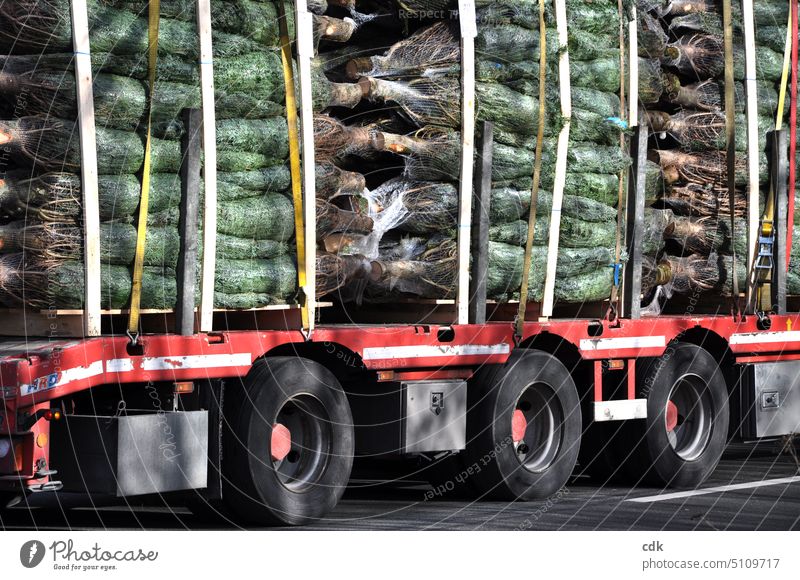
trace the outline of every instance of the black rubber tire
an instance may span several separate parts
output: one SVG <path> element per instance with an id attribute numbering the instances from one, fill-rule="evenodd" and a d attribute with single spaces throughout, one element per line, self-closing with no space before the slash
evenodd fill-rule
<path id="1" fill-rule="evenodd" d="M 296 357 L 276 357 L 256 361 L 244 381 L 244 389 L 230 398 L 226 406 L 227 426 L 223 443 L 225 451 L 223 462 L 224 481 L 223 494 L 226 503 L 242 520 L 265 525 L 304 525 L 323 517 L 335 507 L 344 492 L 351 473 L 354 451 L 353 422 L 348 401 L 336 377 L 318 363 Z M 301 411 L 324 434 L 317 438 L 323 443 L 320 449 L 308 452 L 304 442 L 300 448 L 304 458 L 300 462 L 312 461 L 314 472 L 295 481 L 303 488 L 291 489 L 281 481 L 281 477 L 269 454 L 272 429 L 281 409 L 298 401 L 312 401 L 315 408 L 313 413 Z"/>
<path id="2" fill-rule="evenodd" d="M 717 466 L 727 444 L 729 421 L 728 392 L 726 382 L 717 361 L 708 351 L 694 344 L 678 342 L 670 346 L 665 354 L 659 358 L 644 360 L 637 363 L 637 389 L 639 398 L 647 398 L 647 419 L 629 421 L 624 424 L 615 451 L 630 483 L 681 488 L 695 488 L 704 482 Z M 709 405 L 708 437 L 703 446 L 698 445 L 697 456 L 682 457 L 670 443 L 666 423 L 667 404 L 673 389 L 685 377 L 697 383 Z"/>
<path id="3" fill-rule="evenodd" d="M 534 500 L 550 497 L 567 483 L 577 462 L 582 430 L 580 404 L 576 386 L 567 368 L 552 355 L 536 350 L 514 352 L 506 364 L 483 368 L 472 380 L 468 414 L 468 436 L 466 462 L 478 470 L 470 479 L 483 497 L 507 500 Z M 561 420 L 555 422 L 553 432 L 559 433 L 560 439 L 551 461 L 535 471 L 528 470 L 519 459 L 511 435 L 511 418 L 523 394 L 534 385 L 540 385 L 550 393 L 548 401 L 561 409 Z"/>

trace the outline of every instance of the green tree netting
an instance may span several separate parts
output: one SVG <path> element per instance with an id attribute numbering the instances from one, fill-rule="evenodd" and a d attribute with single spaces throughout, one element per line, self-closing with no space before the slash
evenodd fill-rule
<path id="1" fill-rule="evenodd" d="M 610 295 L 613 279 L 613 272 L 610 266 L 614 261 L 614 250 L 609 248 L 574 249 L 576 248 L 559 248 L 556 274 L 555 293 L 557 300 L 564 302 L 591 302 L 605 299 Z M 487 296 L 497 300 L 508 300 L 519 299 L 519 289 L 521 284 L 524 254 L 524 248 L 512 245 L 489 241 L 489 266 L 487 274 Z M 544 287 L 544 266 L 548 250 L 546 246 L 534 246 L 530 277 L 530 301 L 541 301 Z"/>
<path id="2" fill-rule="evenodd" d="M 0 5 L 0 15 L 3 25 L 0 29 L 0 38 L 7 52 L 22 53 L 45 50 L 55 52 L 72 50 L 71 5 L 70 0 L 18 0 Z M 93 50 L 118 54 L 145 55 L 148 48 L 148 23 L 146 15 L 142 16 L 106 5 L 98 0 L 88 0 L 89 32 Z M 159 52 L 163 54 L 181 55 L 195 59 L 199 57 L 199 47 L 195 24 L 164 18 L 159 25 Z M 219 57 L 239 55 L 264 49 L 263 45 L 238 35 L 213 30 L 213 54 Z"/>
<path id="3" fill-rule="evenodd" d="M 589 222 L 576 218 L 562 215 L 560 223 L 560 230 L 559 245 L 564 247 L 581 248 L 589 248 L 615 245 L 616 225 L 612 222 Z M 491 226 L 489 232 L 489 240 L 519 246 L 525 246 L 527 239 L 528 222 L 521 220 Z M 547 243 L 549 236 L 550 214 L 537 215 L 534 238 L 534 244 L 541 245 Z"/>
<path id="4" fill-rule="evenodd" d="M 294 261 L 287 255 L 265 260 L 226 260 L 218 262 L 215 277 L 215 290 L 227 294 L 246 294 L 250 293 L 265 294 L 274 297 L 284 297 L 292 294 L 296 286 L 297 273 Z"/>
<path id="5" fill-rule="evenodd" d="M 0 212 L 19 219 L 30 218 L 45 221 L 73 221 L 82 217 L 83 213 L 81 180 L 79 175 L 71 173 L 48 173 L 31 177 L 29 171 L 18 171 L 7 174 L 4 180 L 0 181 Z M 98 196 L 100 216 L 101 221 L 116 220 L 129 220 L 139 206 L 140 183 L 134 175 L 99 175 L 98 180 Z"/>

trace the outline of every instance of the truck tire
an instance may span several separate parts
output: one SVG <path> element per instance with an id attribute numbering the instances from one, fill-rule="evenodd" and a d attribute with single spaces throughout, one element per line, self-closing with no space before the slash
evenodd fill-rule
<path id="1" fill-rule="evenodd" d="M 223 467 L 225 478 L 223 493 L 224 500 L 242 520 L 269 525 L 303 525 L 323 517 L 335 507 L 344 492 L 351 473 L 354 451 L 353 421 L 347 399 L 336 377 L 318 363 L 296 357 L 276 357 L 257 361 L 250 370 L 238 395 L 231 398 L 228 416 L 228 428 L 225 433 Z"/>
<path id="2" fill-rule="evenodd" d="M 716 360 L 708 351 L 694 344 L 678 342 L 672 345 L 662 357 L 637 364 L 637 387 L 640 397 L 647 398 L 648 419 L 628 421 L 624 426 L 616 449 L 625 472 L 632 482 L 679 488 L 696 488 L 712 473 L 718 464 L 726 445 L 729 421 L 728 391 L 723 374 Z"/>
<path id="3" fill-rule="evenodd" d="M 582 426 L 579 398 L 575 384 L 567 368 L 552 355 L 535 350 L 514 352 L 506 364 L 484 369 L 473 379 L 474 387 L 468 415 L 467 463 L 475 469 L 474 482 L 482 496 L 506 500 L 532 500 L 550 497 L 566 484 L 576 464 L 580 446 Z"/>

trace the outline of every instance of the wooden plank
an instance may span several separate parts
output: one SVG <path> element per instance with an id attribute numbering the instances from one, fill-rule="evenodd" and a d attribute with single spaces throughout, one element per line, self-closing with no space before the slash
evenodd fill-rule
<path id="1" fill-rule="evenodd" d="M 99 206 L 98 195 L 97 156 L 94 106 L 87 5 L 86 0 L 73 0 L 71 14 L 75 64 L 78 122 L 80 137 L 81 171 L 83 198 L 85 289 L 84 301 L 85 309 L 83 324 L 83 329 L 86 336 L 98 336 L 101 332 L 101 275 Z"/>
<path id="2" fill-rule="evenodd" d="M 759 138 L 756 70 L 756 54 L 754 12 L 753 0 L 743 0 L 742 7 L 744 30 L 745 54 L 745 88 L 746 98 L 748 175 L 749 179 L 748 194 L 748 252 L 747 269 L 749 281 L 746 298 L 749 310 L 754 303 L 754 295 L 756 288 L 754 283 L 756 274 L 754 268 L 760 228 L 759 191 Z"/>
<path id="3" fill-rule="evenodd" d="M 213 330 L 213 315 L 216 260 L 217 204 L 217 176 L 216 172 L 217 162 L 215 112 L 215 97 L 213 63 L 210 0 L 198 0 L 197 20 L 200 48 L 200 57 L 199 61 L 201 88 L 204 161 L 204 186 L 203 257 L 201 279 L 200 332 L 209 332 Z"/>
<path id="4" fill-rule="evenodd" d="M 629 87 L 628 91 L 629 95 L 629 114 L 628 118 L 630 126 L 637 126 L 639 119 L 639 74 L 638 51 L 638 20 L 636 7 L 632 5 L 631 9 L 632 15 L 632 19 L 629 23 Z"/>
<path id="5" fill-rule="evenodd" d="M 316 203 L 315 164 L 311 62 L 313 55 L 313 16 L 308 12 L 305 0 L 295 0 L 297 43 L 297 54 L 300 94 L 303 175 L 304 195 L 304 216 L 306 257 L 305 264 L 298 264 L 298 267 L 304 267 L 306 272 L 306 285 L 303 289 L 308 313 L 308 336 L 314 331 L 316 312 Z"/>
<path id="6" fill-rule="evenodd" d="M 628 91 L 629 97 L 628 101 L 629 113 L 628 120 L 631 127 L 637 126 L 639 119 L 639 74 L 638 51 L 638 20 L 636 7 L 631 7 L 632 18 L 629 24 L 628 36 L 629 38 L 629 84 Z"/>
<path id="7" fill-rule="evenodd" d="M 568 49 L 568 33 L 565 0 L 555 0 L 556 15 L 560 57 L 559 62 L 559 80 L 562 118 L 564 123 L 559 135 L 557 147 L 557 155 L 550 222 L 547 261 L 541 319 L 549 319 L 553 314 L 555 283 L 559 244 L 561 215 L 565 187 L 566 183 L 567 161 L 572 110 L 569 54 Z"/>
<path id="8" fill-rule="evenodd" d="M 780 130 L 770 134 L 771 152 L 771 177 L 775 195 L 774 224 L 775 237 L 774 246 L 772 281 L 771 287 L 773 308 L 776 314 L 783 315 L 787 313 L 787 272 L 785 266 L 790 250 L 787 246 L 788 218 L 788 131 Z"/>
<path id="9" fill-rule="evenodd" d="M 488 262 L 489 220 L 492 180 L 491 175 L 493 156 L 493 122 L 483 122 L 480 139 L 480 162 L 477 167 L 475 181 L 476 185 L 475 206 L 472 218 L 472 236 L 471 243 L 472 269 L 474 274 L 471 278 L 469 309 L 469 324 L 483 324 L 486 320 L 486 301 Z"/>
<path id="10" fill-rule="evenodd" d="M 181 186 L 181 202 L 179 220 L 179 229 L 181 244 L 176 274 L 177 282 L 176 326 L 175 331 L 185 337 L 194 334 L 195 325 L 196 271 L 198 260 L 198 221 L 200 193 L 202 112 L 197 109 L 183 109 L 182 116 L 185 132 L 182 142 Z"/>
<path id="11" fill-rule="evenodd" d="M 644 223 L 646 173 L 648 135 L 647 124 L 643 123 L 637 127 L 631 142 L 631 154 L 633 158 L 633 162 L 628 183 L 628 191 L 626 213 L 626 246 L 629 258 L 624 268 L 622 294 L 621 316 L 624 318 L 637 319 L 641 317 L 641 298 L 642 286 L 641 282 L 643 251 L 642 246 Z"/>
<path id="12" fill-rule="evenodd" d="M 461 146 L 462 150 L 460 174 L 458 230 L 457 243 L 458 251 L 457 324 L 467 324 L 469 320 L 470 260 L 471 222 L 474 167 L 475 103 L 475 39 L 477 35 L 476 13 L 474 0 L 458 0 L 461 35 L 461 80 L 462 92 L 461 97 L 462 107 Z"/>

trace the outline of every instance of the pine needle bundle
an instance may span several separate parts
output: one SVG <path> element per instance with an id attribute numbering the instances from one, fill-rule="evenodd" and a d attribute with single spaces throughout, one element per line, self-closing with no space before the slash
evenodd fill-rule
<path id="1" fill-rule="evenodd" d="M 329 295 L 353 282 L 366 279 L 373 274 L 373 267 L 370 261 L 363 256 L 358 255 L 348 256 L 343 256 L 325 252 L 318 252 L 316 260 L 316 294 L 321 297 Z"/>
<path id="2" fill-rule="evenodd" d="M 83 261 L 84 232 L 81 223 L 51 222 L 39 222 L 28 220 L 0 226 L 0 252 L 21 252 L 55 263 L 74 260 Z M 134 226 L 129 223 L 119 222 L 102 222 L 100 226 L 100 248 L 101 262 L 105 264 L 128 265 L 132 264 L 135 256 L 137 232 Z M 178 229 L 173 227 L 148 227 L 145 250 L 144 265 L 176 267 L 180 245 Z"/>
<path id="3" fill-rule="evenodd" d="M 343 210 L 328 202 L 318 199 L 316 201 L 316 229 L 319 236 L 324 237 L 333 233 L 368 234 L 373 230 L 374 223 L 372 218 L 355 212 Z"/>
<path id="4" fill-rule="evenodd" d="M 685 182 L 694 183 L 701 185 L 714 185 L 718 187 L 724 187 L 727 181 L 727 151 L 715 150 L 692 152 L 683 152 L 679 150 L 657 150 L 658 161 L 661 167 L 665 183 L 669 185 Z M 735 182 L 737 186 L 746 186 L 749 182 L 749 172 L 746 154 L 736 155 L 735 166 Z M 768 165 L 766 157 L 763 153 L 760 157 L 760 175 L 762 183 L 768 177 Z"/>
<path id="5" fill-rule="evenodd" d="M 362 156 L 374 150 L 373 136 L 370 130 L 360 127 L 351 127 L 344 125 L 341 121 L 326 115 L 314 115 L 314 134 L 316 159 L 320 161 L 329 161 L 340 160 L 351 155 Z"/>
<path id="6" fill-rule="evenodd" d="M 674 68 L 684 75 L 700 79 L 715 78 L 721 75 L 724 70 L 724 51 L 720 37 L 704 34 L 696 34 L 682 37 L 675 42 L 670 43 L 665 52 L 665 57 L 663 61 L 665 65 Z"/>
<path id="7" fill-rule="evenodd" d="M 343 170 L 329 162 L 316 163 L 315 173 L 316 197 L 328 201 L 340 196 L 360 196 L 366 191 L 366 181 L 363 175 L 359 173 Z"/>
<path id="8" fill-rule="evenodd" d="M 717 215 L 698 218 L 676 217 L 672 223 L 664 230 L 664 238 L 677 242 L 683 253 L 707 255 L 722 248 L 725 242 L 724 232 L 720 228 L 720 220 Z"/>
<path id="9" fill-rule="evenodd" d="M 388 181 L 370 193 L 370 202 L 379 214 L 399 201 L 405 208 L 404 216 L 395 226 L 402 231 L 420 234 L 442 233 L 453 230 L 456 224 L 456 216 L 458 209 L 458 193 L 456 188 L 449 183 L 415 181 L 400 177 Z"/>
<path id="10" fill-rule="evenodd" d="M 400 105 L 402 112 L 409 121 L 418 127 L 429 125 L 444 126 L 456 128 L 461 125 L 461 113 L 460 109 L 461 91 L 460 82 L 456 79 L 446 77 L 414 79 L 408 82 L 400 81 L 391 81 L 377 78 L 363 77 L 359 82 L 370 100 L 374 102 L 392 102 Z"/>
<path id="11" fill-rule="evenodd" d="M 4 24 L 0 29 L 0 44 L 6 44 L 16 52 L 67 52 L 72 50 L 71 2 L 67 0 L 16 0 L 0 4 L 0 19 Z M 89 0 L 87 4 L 90 36 L 93 51 L 135 55 L 145 55 L 148 48 L 148 20 L 126 10 L 119 10 L 96 0 Z M 162 18 L 159 33 L 159 53 L 179 55 L 192 59 L 199 58 L 199 47 L 195 23 Z M 212 31 L 214 57 L 236 56 L 265 49 L 262 45 L 237 35 L 219 31 Z"/>
<path id="12" fill-rule="evenodd" d="M 459 38 L 451 25 L 445 22 L 440 22 L 421 30 L 393 45 L 385 55 L 352 59 L 347 66 L 348 76 L 354 80 L 363 76 L 374 77 L 411 77 L 434 76 L 437 71 L 447 71 L 460 62 L 461 55 Z"/>
<path id="13" fill-rule="evenodd" d="M 683 148 L 690 151 L 698 151 L 719 150 L 724 148 L 726 126 L 725 115 L 718 111 L 701 112 L 689 111 L 682 111 L 672 115 L 657 111 L 648 111 L 647 116 L 650 126 L 654 132 L 663 132 L 668 133 L 678 140 Z"/>
<path id="14" fill-rule="evenodd" d="M 33 177 L 29 177 L 29 172 L 17 172 L 0 181 L 0 207 L 4 213 L 20 218 L 28 217 L 43 221 L 74 221 L 82 218 L 83 210 L 82 181 L 79 175 L 72 173 L 47 173 Z M 98 180 L 99 213 L 101 221 L 126 219 L 133 215 L 139 203 L 141 186 L 136 176 L 123 174 L 118 176 L 99 175 Z"/>
<path id="15" fill-rule="evenodd" d="M 729 199 L 727 188 L 711 184 L 687 183 L 683 185 L 676 185 L 669 187 L 666 191 L 662 201 L 678 215 L 691 216 L 711 217 L 728 214 L 730 210 Z M 735 193 L 735 215 L 743 218 L 747 212 L 747 195 L 742 191 L 738 189 Z"/>
<path id="16" fill-rule="evenodd" d="M 449 240 L 430 248 L 413 260 L 397 260 L 393 261 L 377 260 L 372 262 L 373 272 L 367 291 L 369 296 L 378 296 L 384 298 L 400 295 L 411 295 L 419 298 L 440 299 L 451 297 L 454 292 L 458 269 L 458 257 L 457 246 L 454 240 Z"/>

